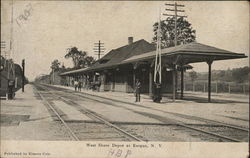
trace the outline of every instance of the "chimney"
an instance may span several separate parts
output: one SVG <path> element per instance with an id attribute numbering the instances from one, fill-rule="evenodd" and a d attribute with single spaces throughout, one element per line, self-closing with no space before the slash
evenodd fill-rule
<path id="1" fill-rule="evenodd" d="M 128 45 L 132 44 L 133 42 L 133 37 L 128 37 Z"/>

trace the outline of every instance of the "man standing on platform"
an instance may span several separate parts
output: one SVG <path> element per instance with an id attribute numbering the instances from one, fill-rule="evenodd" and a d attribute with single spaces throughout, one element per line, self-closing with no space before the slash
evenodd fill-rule
<path id="1" fill-rule="evenodd" d="M 78 83 L 78 91 L 80 91 L 81 93 L 82 83 L 80 80 Z"/>
<path id="2" fill-rule="evenodd" d="M 136 81 L 135 89 L 136 97 L 136 101 L 134 102 L 140 102 L 140 94 L 141 84 L 138 78 Z"/>

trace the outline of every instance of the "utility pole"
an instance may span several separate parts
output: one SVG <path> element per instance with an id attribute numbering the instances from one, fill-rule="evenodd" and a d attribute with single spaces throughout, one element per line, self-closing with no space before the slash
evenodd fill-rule
<path id="1" fill-rule="evenodd" d="M 14 80 L 18 81 L 17 80 L 15 77 L 15 65 L 13 60 L 14 54 L 14 49 L 13 51 L 14 46 L 13 45 L 14 41 L 13 36 L 13 26 L 14 28 L 13 21 L 13 10 L 14 5 L 13 0 L 12 0 L 11 15 L 11 20 L 10 37 L 10 48 L 9 52 L 5 54 L 7 56 L 5 57 L 9 56 L 8 59 L 6 58 L 7 72 L 7 88 L 6 99 L 13 99 L 14 95 L 13 96 L 15 85 L 17 85 Z"/>
<path id="2" fill-rule="evenodd" d="M 104 52 L 105 48 L 104 47 L 104 43 L 101 43 L 100 39 L 98 43 L 94 43 L 94 52 L 99 53 L 95 55 L 98 55 L 98 60 L 99 60 L 101 55 L 104 55 L 102 53 Z"/>
<path id="3" fill-rule="evenodd" d="M 158 28 L 157 33 L 157 46 L 155 60 L 154 76 L 154 80 L 156 91 L 156 92 L 154 96 L 154 102 L 160 102 L 161 100 L 161 70 L 162 70 L 161 67 L 161 11 L 160 9 L 159 14 Z"/>
<path id="4" fill-rule="evenodd" d="M 23 59 L 22 62 L 22 70 L 23 68 L 22 75 L 22 92 L 24 92 L 25 76 L 25 59 Z"/>
<path id="5" fill-rule="evenodd" d="M 14 19 L 13 14 L 14 8 L 13 10 L 14 4 L 13 0 L 12 0 L 12 4 L 11 17 L 11 33 L 10 48 L 10 57 L 12 60 L 10 61 L 9 59 L 9 64 L 8 68 L 9 66 L 8 75 L 8 79 L 15 80 L 15 66 L 13 56 L 14 58 L 14 48 L 13 43 L 14 45 L 13 30 L 13 26 L 14 28 L 13 21 L 13 17 Z M 10 76 L 11 75 L 13 76 Z"/>
<path id="6" fill-rule="evenodd" d="M 167 6 L 174 7 L 174 9 L 172 8 L 166 8 L 165 10 L 169 12 L 174 12 L 174 16 L 173 14 L 162 14 L 169 17 L 174 17 L 175 23 L 174 29 L 175 35 L 174 43 L 176 47 L 178 43 L 177 34 L 177 17 L 180 17 L 187 18 L 187 16 L 184 16 L 178 15 L 178 12 L 186 12 L 183 10 L 178 9 L 178 7 L 185 7 L 184 5 L 176 4 L 178 3 L 170 4 L 166 3 L 165 5 Z"/>
<path id="7" fill-rule="evenodd" d="M 188 16 L 182 16 L 178 15 L 178 12 L 186 12 L 183 10 L 178 9 L 178 7 L 184 7 L 184 5 L 177 4 L 176 1 L 174 4 L 170 4 L 166 3 L 165 5 L 169 7 L 173 7 L 171 8 L 166 8 L 165 10 L 169 12 L 174 12 L 174 14 L 162 14 L 169 17 L 174 17 L 174 22 L 175 20 L 174 27 L 174 36 L 175 34 L 174 42 L 175 48 L 178 44 L 177 29 L 177 17 L 181 17 L 185 18 Z M 175 101 L 176 95 L 176 67 L 177 61 L 174 61 L 173 64 L 173 101 Z"/>

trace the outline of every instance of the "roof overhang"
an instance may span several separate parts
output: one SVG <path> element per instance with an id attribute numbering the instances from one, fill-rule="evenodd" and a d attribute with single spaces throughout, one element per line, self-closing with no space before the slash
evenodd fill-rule
<path id="1" fill-rule="evenodd" d="M 60 74 L 60 76 L 70 75 L 71 74 L 75 74 L 83 72 L 89 68 L 80 68 L 82 69 L 73 70 L 65 72 Z"/>
<path id="2" fill-rule="evenodd" d="M 237 53 L 235 53 L 221 49 L 194 42 L 196 43 L 185 44 L 187 45 L 182 45 L 175 47 L 173 47 L 162 49 L 161 55 L 162 53 L 162 60 L 167 63 L 171 63 L 178 57 L 179 59 L 176 64 L 180 63 L 185 64 L 195 63 L 200 62 L 206 62 L 209 60 L 214 60 L 212 61 L 219 60 L 224 60 L 231 59 L 244 58 L 248 57 L 243 54 Z M 121 64 L 130 63 L 136 62 L 144 60 L 150 60 L 155 58 L 156 52 L 157 51 L 153 51 L 143 54 L 134 56 L 123 61 Z"/>

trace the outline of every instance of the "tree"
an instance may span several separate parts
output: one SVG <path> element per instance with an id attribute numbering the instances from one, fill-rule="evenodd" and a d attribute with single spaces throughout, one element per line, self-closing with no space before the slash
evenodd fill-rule
<path id="1" fill-rule="evenodd" d="M 86 56 L 85 58 L 81 58 L 79 62 L 81 68 L 82 67 L 88 67 L 92 65 L 95 61 L 95 59 L 91 56 Z"/>
<path id="2" fill-rule="evenodd" d="M 195 33 L 196 31 L 192 28 L 190 23 L 182 17 L 181 17 L 177 19 L 177 45 L 189 43 L 194 42 L 196 38 Z M 175 22 L 174 17 L 169 17 L 165 20 L 161 21 L 161 43 L 163 48 L 171 47 L 175 45 L 175 41 L 174 43 L 175 37 Z M 156 43 L 157 39 L 157 35 L 158 23 L 157 21 L 153 26 L 154 35 L 153 40 L 154 43 Z"/>
<path id="3" fill-rule="evenodd" d="M 91 65 L 95 62 L 95 60 L 92 56 L 88 56 L 87 53 L 88 52 L 78 50 L 78 48 L 77 47 L 73 47 L 71 48 L 67 48 L 68 52 L 65 56 L 65 58 L 69 58 L 71 57 L 73 61 L 74 67 L 74 68 L 87 67 Z"/>
<path id="4" fill-rule="evenodd" d="M 77 47 L 71 47 L 73 48 L 68 48 L 67 50 L 67 54 L 65 56 L 66 60 L 68 58 L 72 58 L 73 64 L 74 64 L 74 68 L 79 68 L 80 66 L 80 60 L 82 60 L 87 56 L 87 52 L 83 51 L 79 51 Z"/>
<path id="5" fill-rule="evenodd" d="M 250 73 L 249 69 L 250 70 L 248 66 L 246 66 L 242 68 L 236 68 L 232 70 L 232 77 L 234 80 L 234 81 L 239 83 L 248 82 L 249 80 L 249 71 Z"/>
<path id="6" fill-rule="evenodd" d="M 59 69 L 60 63 L 56 58 L 53 62 L 52 60 L 51 67 L 50 68 L 55 71 Z"/>
<path id="7" fill-rule="evenodd" d="M 191 79 L 193 87 L 193 91 L 195 91 L 194 82 L 198 77 L 197 72 L 193 71 L 191 71 L 190 73 L 189 71 L 189 76 Z"/>
<path id="8" fill-rule="evenodd" d="M 197 72 L 193 71 L 192 71 L 190 72 L 189 73 L 189 77 L 190 77 L 192 82 L 194 82 L 198 77 Z"/>

